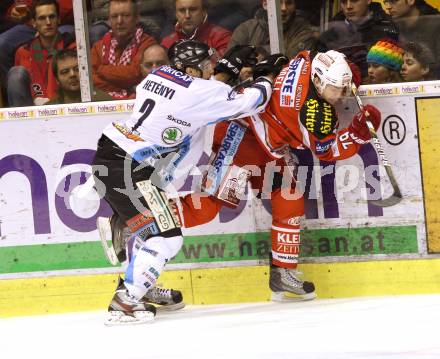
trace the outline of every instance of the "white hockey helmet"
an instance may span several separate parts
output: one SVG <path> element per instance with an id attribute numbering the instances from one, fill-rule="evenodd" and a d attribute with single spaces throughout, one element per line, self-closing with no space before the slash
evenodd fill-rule
<path id="1" fill-rule="evenodd" d="M 352 78 L 352 72 L 347 62 L 344 54 L 334 50 L 330 50 L 324 53 L 317 53 L 315 57 L 313 58 L 311 66 L 311 74 L 312 82 L 316 75 L 320 80 L 321 84 L 317 90 L 320 95 L 328 84 L 342 88 L 350 89 Z"/>

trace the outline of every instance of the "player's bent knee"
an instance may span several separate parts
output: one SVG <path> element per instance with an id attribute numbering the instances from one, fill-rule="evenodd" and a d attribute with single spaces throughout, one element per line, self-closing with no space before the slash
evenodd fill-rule
<path id="1" fill-rule="evenodd" d="M 150 253 L 154 255 L 156 253 L 165 258 L 165 262 L 172 258 L 180 249 L 183 243 L 183 239 L 182 236 L 168 237 L 167 238 L 160 236 L 155 236 L 147 240 L 142 248 L 145 248 L 144 251 L 150 251 Z"/>
<path id="2" fill-rule="evenodd" d="M 176 255 L 177 255 L 183 244 L 183 237 L 181 236 L 175 236 L 173 237 L 166 238 L 163 240 L 165 240 L 168 246 L 170 255 L 169 259 L 170 259 Z"/>
<path id="3" fill-rule="evenodd" d="M 222 206 L 220 202 L 209 196 L 197 194 L 190 194 L 180 198 L 181 202 L 182 212 L 185 228 L 189 228 L 207 223 L 211 221 L 215 218 L 219 211 Z"/>

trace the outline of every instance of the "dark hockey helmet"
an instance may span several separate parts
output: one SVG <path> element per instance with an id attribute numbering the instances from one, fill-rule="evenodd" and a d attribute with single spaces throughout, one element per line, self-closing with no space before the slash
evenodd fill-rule
<path id="1" fill-rule="evenodd" d="M 168 56 L 171 62 L 171 65 L 176 68 L 184 71 L 188 67 L 199 69 L 203 72 L 203 63 L 211 59 L 216 52 L 206 44 L 198 41 L 192 40 L 178 40 L 172 45 L 168 51 Z"/>

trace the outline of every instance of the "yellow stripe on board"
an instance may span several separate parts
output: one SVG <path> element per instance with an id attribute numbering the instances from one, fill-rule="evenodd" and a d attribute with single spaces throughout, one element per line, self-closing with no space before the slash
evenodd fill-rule
<path id="1" fill-rule="evenodd" d="M 422 174 L 427 232 L 428 253 L 440 253 L 440 175 L 440 163 L 439 159 L 440 151 L 440 98 L 426 98 L 422 99 L 416 99 L 417 116 L 418 120 Z"/>
<path id="2" fill-rule="evenodd" d="M 344 263 L 303 264 L 300 268 L 304 273 L 306 279 L 315 282 L 318 298 L 335 298 L 365 296 L 440 293 L 440 258 L 430 260 L 411 260 Z M 117 274 L 97 275 L 0 280 L 0 317 L 6 317 L 93 310 L 106 310 L 117 283 Z M 267 301 L 271 297 L 268 285 L 268 266 L 251 266 L 249 267 L 236 267 L 167 271 L 161 276 L 160 281 L 164 286 L 182 290 L 186 304 L 210 304 Z"/>

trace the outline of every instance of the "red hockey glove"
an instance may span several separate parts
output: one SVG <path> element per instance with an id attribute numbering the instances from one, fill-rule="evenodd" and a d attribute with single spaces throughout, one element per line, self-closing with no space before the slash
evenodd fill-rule
<path id="1" fill-rule="evenodd" d="M 362 144 L 367 141 L 371 138 L 366 121 L 367 117 L 364 112 L 368 112 L 369 115 L 368 118 L 373 125 L 376 131 L 379 127 L 381 122 L 381 113 L 377 108 L 372 105 L 367 104 L 362 111 L 355 115 L 348 129 L 356 138 L 361 139 L 358 141 L 354 138 L 355 141 Z"/>
<path id="2" fill-rule="evenodd" d="M 347 60 L 347 62 L 352 72 L 352 81 L 356 86 L 356 88 L 360 86 L 362 81 L 361 72 L 359 68 L 355 63 L 350 61 L 351 60 Z"/>

